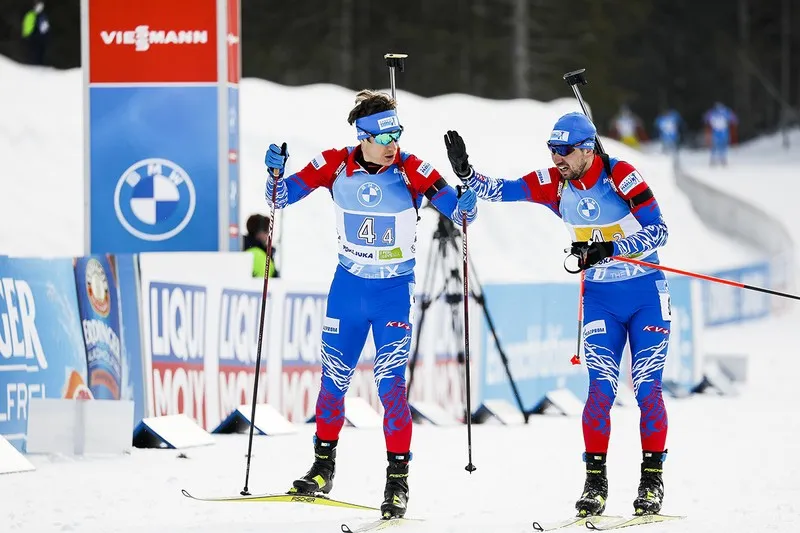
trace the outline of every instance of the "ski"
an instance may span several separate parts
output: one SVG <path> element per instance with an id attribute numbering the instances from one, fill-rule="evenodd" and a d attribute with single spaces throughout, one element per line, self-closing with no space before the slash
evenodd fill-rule
<path id="1" fill-rule="evenodd" d="M 292 494 L 281 493 L 269 494 L 227 496 L 217 497 L 198 497 L 191 494 L 184 489 L 180 490 L 185 497 L 195 500 L 210 502 L 264 502 L 287 503 L 299 503 L 353 509 L 375 511 L 380 511 L 379 508 L 332 499 L 326 496 L 318 495 Z"/>
<path id="2" fill-rule="evenodd" d="M 355 530 L 346 524 L 341 524 L 341 529 L 342 533 L 363 533 L 386 530 L 395 528 L 415 522 L 421 522 L 421 519 L 399 518 L 393 518 L 389 519 L 381 519 L 366 523 L 360 526 L 355 527 Z"/>
<path id="3" fill-rule="evenodd" d="M 609 523 L 596 523 L 594 519 L 587 520 L 585 524 L 588 529 L 597 531 L 601 531 L 617 529 L 632 526 L 684 519 L 686 516 L 675 516 L 656 514 L 649 514 L 640 516 L 624 517 L 619 520 Z"/>
<path id="4" fill-rule="evenodd" d="M 591 519 L 599 524 L 608 523 L 615 523 L 626 518 L 621 516 L 603 515 L 593 516 L 582 517 L 576 516 L 560 521 L 546 523 L 542 523 L 534 521 L 532 525 L 534 530 L 539 532 L 556 530 L 576 526 L 581 526 L 585 525 L 587 521 Z"/>

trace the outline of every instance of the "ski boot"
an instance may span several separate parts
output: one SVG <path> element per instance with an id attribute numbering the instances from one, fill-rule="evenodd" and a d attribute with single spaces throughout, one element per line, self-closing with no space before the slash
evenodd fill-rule
<path id="1" fill-rule="evenodd" d="M 601 515 L 605 510 L 608 493 L 608 482 L 606 472 L 606 453 L 584 453 L 583 459 L 586 463 L 586 479 L 582 495 L 575 505 L 578 515 L 576 515 L 581 517 Z"/>
<path id="2" fill-rule="evenodd" d="M 315 460 L 308 472 L 303 476 L 293 482 L 293 487 L 289 490 L 289 494 L 300 494 L 311 495 L 319 493 L 327 494 L 333 489 L 333 480 L 335 473 L 335 466 L 336 448 L 338 441 L 324 441 L 315 436 L 314 443 Z"/>
<path id="3" fill-rule="evenodd" d="M 406 512 L 409 495 L 408 476 L 411 453 L 399 454 L 387 452 L 389 464 L 387 468 L 387 478 L 384 493 L 384 500 L 380 508 L 383 519 L 402 518 Z"/>
<path id="4" fill-rule="evenodd" d="M 638 489 L 638 495 L 633 504 L 636 515 L 644 515 L 657 514 L 661 511 L 664 493 L 664 486 L 662 477 L 663 469 L 663 462 L 666 458 L 667 452 L 651 452 L 643 451 L 643 461 L 641 467 L 641 477 Z"/>

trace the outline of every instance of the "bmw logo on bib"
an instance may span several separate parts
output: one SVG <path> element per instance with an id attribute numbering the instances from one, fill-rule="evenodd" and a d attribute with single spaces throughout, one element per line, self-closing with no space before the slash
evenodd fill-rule
<path id="1" fill-rule="evenodd" d="M 122 175 L 117 184 L 114 197 L 116 215 L 124 228 L 133 235 L 146 241 L 160 241 L 168 239 L 180 233 L 190 221 L 195 210 L 196 200 L 194 186 L 187 172 L 175 163 L 166 159 L 152 158 L 140 161 L 129 167 Z"/>
<path id="2" fill-rule="evenodd" d="M 594 221 L 598 219 L 600 215 L 600 207 L 598 203 L 594 198 L 586 197 L 580 200 L 577 205 L 577 211 L 581 217 L 588 221 Z"/>
<path id="3" fill-rule="evenodd" d="M 367 182 L 360 186 L 357 193 L 358 200 L 364 207 L 375 207 L 381 202 L 382 196 L 382 192 L 379 186 L 372 182 Z"/>

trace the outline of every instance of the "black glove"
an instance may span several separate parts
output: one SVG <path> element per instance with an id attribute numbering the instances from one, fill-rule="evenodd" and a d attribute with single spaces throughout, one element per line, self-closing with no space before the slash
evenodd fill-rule
<path id="1" fill-rule="evenodd" d="M 571 254 L 578 257 L 578 266 L 580 270 L 585 270 L 606 258 L 613 256 L 614 252 L 613 242 L 594 242 L 580 241 L 578 242 L 573 242 L 571 248 Z"/>
<path id="2" fill-rule="evenodd" d="M 446 146 L 448 157 L 454 172 L 462 181 L 470 175 L 472 171 L 468 161 L 468 155 L 466 151 L 465 144 L 459 133 L 450 129 L 444 136 L 444 141 Z"/>

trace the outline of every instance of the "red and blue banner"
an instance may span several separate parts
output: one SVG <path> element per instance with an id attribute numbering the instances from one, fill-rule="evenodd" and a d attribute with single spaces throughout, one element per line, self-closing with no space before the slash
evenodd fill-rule
<path id="1" fill-rule="evenodd" d="M 75 278 L 79 308 L 87 358 L 88 382 L 93 395 L 97 399 L 117 400 L 121 398 L 122 374 L 122 351 L 118 289 L 117 278 L 109 256 L 78 257 L 75 262 Z"/>
<path id="2" fill-rule="evenodd" d="M 84 22 L 86 193 L 89 207 L 86 223 L 86 248 L 88 253 L 132 253 L 148 251 L 224 251 L 240 249 L 238 225 L 238 146 L 239 0 L 194 0 L 190 6 L 179 0 L 138 0 L 132 4 L 106 0 L 83 0 Z"/>

